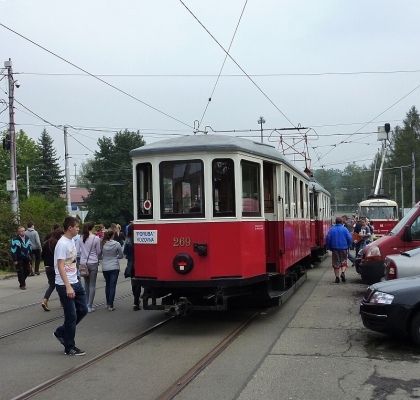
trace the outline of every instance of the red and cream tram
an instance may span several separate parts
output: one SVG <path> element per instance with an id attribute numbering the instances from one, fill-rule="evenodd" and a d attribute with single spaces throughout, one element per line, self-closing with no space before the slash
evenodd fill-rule
<path id="1" fill-rule="evenodd" d="M 309 186 L 310 192 L 310 205 L 311 227 L 311 249 L 312 261 L 316 262 L 323 258 L 326 252 L 326 236 L 332 225 L 331 195 L 322 185 L 313 178 L 311 178 Z"/>
<path id="2" fill-rule="evenodd" d="M 310 180 L 272 146 L 234 137 L 210 135 L 199 135 L 164 140 L 135 149 L 130 152 L 133 161 L 135 276 L 131 282 L 144 287 L 143 302 L 144 309 L 159 309 L 181 313 L 188 309 L 226 309 L 228 304 L 239 298 L 241 302 L 251 298 L 255 304 L 280 304 L 306 277 L 305 269 L 311 264 L 311 225 L 309 191 Z"/>

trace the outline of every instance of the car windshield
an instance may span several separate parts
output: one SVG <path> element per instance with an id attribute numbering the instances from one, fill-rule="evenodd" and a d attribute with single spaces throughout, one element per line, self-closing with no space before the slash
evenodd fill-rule
<path id="1" fill-rule="evenodd" d="M 418 207 L 413 207 L 398 223 L 390 232 L 390 235 L 395 235 L 404 227 L 414 214 L 418 211 Z"/>

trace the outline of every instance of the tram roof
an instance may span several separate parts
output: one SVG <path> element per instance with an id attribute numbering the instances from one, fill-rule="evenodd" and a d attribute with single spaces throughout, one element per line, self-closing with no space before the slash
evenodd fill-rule
<path id="1" fill-rule="evenodd" d="M 330 192 L 326 190 L 324 186 L 318 182 L 315 178 L 312 177 L 310 180 L 310 186 L 312 187 L 314 186 L 315 191 L 322 192 L 328 195 L 329 196 L 331 196 Z"/>
<path id="2" fill-rule="evenodd" d="M 223 135 L 194 135 L 168 139 L 156 142 L 131 150 L 129 154 L 132 157 L 138 157 L 179 153 L 206 152 L 210 151 L 215 153 L 226 152 L 242 152 L 263 157 L 284 163 L 294 170 L 302 176 L 308 179 L 307 175 L 301 171 L 285 157 L 273 146 L 267 144 L 255 142 L 247 139 L 234 137 Z"/>

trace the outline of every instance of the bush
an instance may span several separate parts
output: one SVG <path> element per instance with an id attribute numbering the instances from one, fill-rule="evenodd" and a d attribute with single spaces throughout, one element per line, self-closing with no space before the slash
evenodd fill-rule
<path id="1" fill-rule="evenodd" d="M 46 235 L 51 232 L 54 224 L 58 223 L 62 226 L 63 221 L 67 215 L 66 212 L 65 201 L 60 198 L 50 198 L 40 195 L 33 195 L 20 203 L 20 223 L 15 222 L 14 215 L 10 210 L 10 204 L 6 203 L 0 203 L 0 270 L 13 270 L 13 265 L 10 250 L 11 244 L 11 240 L 17 233 L 18 226 L 23 226 L 27 229 L 27 223 L 32 222 L 35 226 L 35 228 L 39 234 L 41 242 L 42 243 Z"/>

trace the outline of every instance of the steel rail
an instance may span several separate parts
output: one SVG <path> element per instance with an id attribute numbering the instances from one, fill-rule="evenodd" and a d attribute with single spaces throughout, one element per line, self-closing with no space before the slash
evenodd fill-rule
<path id="1" fill-rule="evenodd" d="M 256 312 L 230 334 L 220 343 L 187 372 L 162 394 L 156 400 L 168 400 L 172 399 L 180 392 L 203 370 L 219 355 L 243 332 L 257 319 L 258 319 L 265 310 L 265 308 Z"/>
<path id="2" fill-rule="evenodd" d="M 42 304 L 42 302 L 35 302 L 37 303 L 32 303 L 25 305 L 13 308 L 8 310 L 0 311 L 0 315 L 2 315 L 11 312 L 16 311 L 27 308 L 35 306 Z M 122 283 L 132 279 L 131 278 L 129 279 L 124 279 L 120 281 L 116 282 L 118 283 Z M 55 299 L 49 300 L 50 302 L 54 301 L 59 300 L 59 296 Z M 106 287 L 104 286 L 97 286 L 96 289 L 100 289 Z"/>
<path id="3" fill-rule="evenodd" d="M 0 340 L 10 336 L 38 327 L 60 319 L 64 318 L 64 315 L 60 315 L 38 323 L 22 328 L 16 330 L 5 334 L 0 335 Z M 115 300 L 119 300 L 128 297 L 133 296 L 131 295 L 133 294 L 129 293 L 128 294 L 122 295 L 115 298 Z M 96 307 L 103 305 L 107 302 L 106 301 L 99 303 L 93 305 Z"/>
<path id="4" fill-rule="evenodd" d="M 61 381 L 90 366 L 98 362 L 107 357 L 139 340 L 165 325 L 177 317 L 172 316 L 167 319 L 159 323 L 144 331 L 138 335 L 131 339 L 111 348 L 103 353 L 67 371 L 38 385 L 19 395 L 12 398 L 11 400 L 24 400 L 36 395 L 60 382 Z"/>

